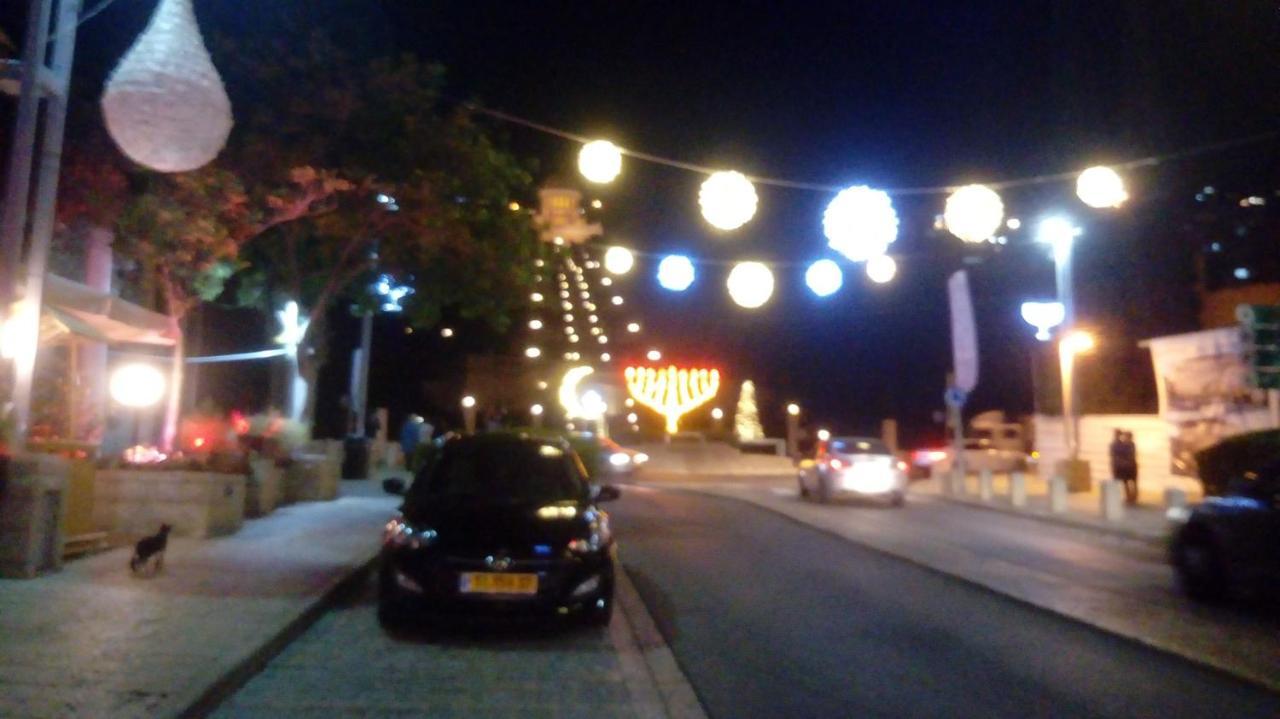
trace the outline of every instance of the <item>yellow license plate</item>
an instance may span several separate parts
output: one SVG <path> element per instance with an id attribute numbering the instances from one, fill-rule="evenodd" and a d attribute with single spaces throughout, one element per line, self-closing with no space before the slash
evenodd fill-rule
<path id="1" fill-rule="evenodd" d="M 462 573 L 460 577 L 460 592 L 465 593 L 496 594 L 516 594 L 520 595 L 537 594 L 538 576 L 534 574 L 514 573 Z"/>

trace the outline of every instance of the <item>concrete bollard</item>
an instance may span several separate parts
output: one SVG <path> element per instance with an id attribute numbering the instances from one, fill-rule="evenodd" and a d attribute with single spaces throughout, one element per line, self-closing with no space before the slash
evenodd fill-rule
<path id="1" fill-rule="evenodd" d="M 1066 512 L 1067 508 L 1068 486 L 1066 478 L 1059 476 L 1055 476 L 1050 479 L 1048 483 L 1049 503 L 1049 509 L 1051 513 L 1060 514 Z"/>
<path id="2" fill-rule="evenodd" d="M 1114 479 L 1107 479 L 1100 482 L 1100 494 L 1101 514 L 1103 519 L 1110 522 L 1121 521 L 1124 516 L 1124 488 L 1122 482 Z"/>
<path id="3" fill-rule="evenodd" d="M 1010 502 L 1013 507 L 1021 508 L 1025 507 L 1027 502 L 1026 489 L 1026 481 L 1025 474 L 1021 472 L 1013 472 L 1010 476 Z"/>
<path id="4" fill-rule="evenodd" d="M 981 501 L 986 502 L 992 501 L 993 489 L 993 475 L 991 470 L 987 469 L 983 469 L 979 474 L 979 493 Z"/>
<path id="5" fill-rule="evenodd" d="M 966 492 L 965 474 L 960 468 L 953 468 L 950 473 L 951 489 L 951 494 L 958 497 L 963 497 Z"/>
<path id="6" fill-rule="evenodd" d="M 1166 509 L 1185 508 L 1188 503 L 1187 494 L 1185 490 L 1177 488 L 1166 488 L 1164 491 L 1164 503 Z"/>

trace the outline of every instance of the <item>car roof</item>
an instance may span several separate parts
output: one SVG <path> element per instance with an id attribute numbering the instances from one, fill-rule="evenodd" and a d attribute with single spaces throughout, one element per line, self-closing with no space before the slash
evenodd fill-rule
<path id="1" fill-rule="evenodd" d="M 478 448 L 515 445 L 540 446 L 550 445 L 569 450 L 569 445 L 563 438 L 555 437 L 539 437 L 524 432 L 510 431 L 497 431 L 452 437 L 444 443 L 444 448 Z"/>

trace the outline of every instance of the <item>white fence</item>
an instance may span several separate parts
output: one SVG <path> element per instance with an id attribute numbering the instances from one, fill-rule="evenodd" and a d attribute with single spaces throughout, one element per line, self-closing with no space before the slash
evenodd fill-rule
<path id="1" fill-rule="evenodd" d="M 1096 481 L 1111 478 L 1109 446 L 1116 428 L 1133 432 L 1138 456 L 1140 485 L 1144 491 L 1162 491 L 1166 488 L 1181 488 L 1194 496 L 1199 494 L 1200 488 L 1197 478 L 1172 475 L 1171 468 L 1169 425 L 1156 414 L 1135 415 L 1087 415 L 1080 418 L 1080 458 L 1089 461 L 1092 478 Z M 1066 456 L 1062 417 L 1036 415 L 1034 419 L 1035 449 L 1040 453 L 1039 466 L 1050 468 Z"/>

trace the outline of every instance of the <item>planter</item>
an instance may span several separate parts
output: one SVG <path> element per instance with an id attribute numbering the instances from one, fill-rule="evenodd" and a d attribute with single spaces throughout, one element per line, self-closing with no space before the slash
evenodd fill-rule
<path id="1" fill-rule="evenodd" d="M 310 501 L 319 501 L 335 499 L 337 495 L 339 466 L 324 454 L 296 454 L 285 475 L 284 492 L 284 502 Z"/>
<path id="2" fill-rule="evenodd" d="M 247 479 L 245 498 L 245 516 L 250 517 L 261 517 L 273 511 L 282 501 L 282 473 L 274 459 L 261 457 L 250 460 L 250 474 Z"/>
<path id="3" fill-rule="evenodd" d="M 49 455 L 23 455 L 9 459 L 5 477 L 0 487 L 0 576 L 29 578 L 46 571 L 56 570 L 61 566 L 64 540 L 61 529 L 69 464 L 67 460 Z"/>
<path id="4" fill-rule="evenodd" d="M 94 519 L 99 530 L 136 536 L 154 534 L 162 523 L 171 524 L 173 535 L 202 538 L 232 534 L 242 527 L 246 503 L 246 479 L 245 475 L 195 471 L 115 469 L 99 471 L 95 485 Z"/>

